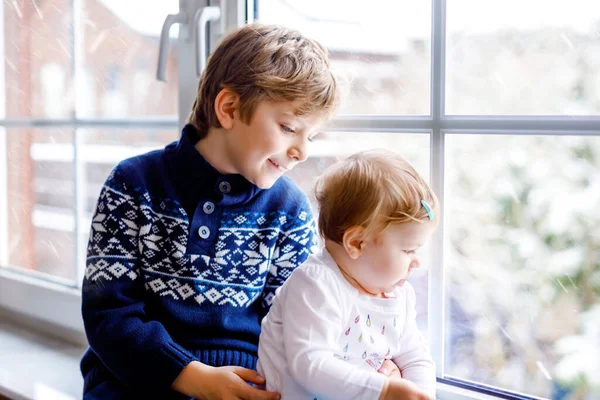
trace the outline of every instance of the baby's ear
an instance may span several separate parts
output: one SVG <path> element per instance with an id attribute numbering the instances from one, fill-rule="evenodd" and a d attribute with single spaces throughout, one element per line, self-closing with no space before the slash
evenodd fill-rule
<path id="1" fill-rule="evenodd" d="M 366 244 L 365 237 L 365 229 L 360 226 L 355 226 L 350 228 L 349 228 L 344 232 L 343 239 L 343 246 L 346 251 L 348 255 L 351 259 L 356 259 L 361 256 L 363 251 Z"/>
<path id="2" fill-rule="evenodd" d="M 234 90 L 227 88 L 223 88 L 217 95 L 215 99 L 214 110 L 221 126 L 225 129 L 232 129 L 235 117 L 235 112 L 239 105 L 239 95 Z"/>

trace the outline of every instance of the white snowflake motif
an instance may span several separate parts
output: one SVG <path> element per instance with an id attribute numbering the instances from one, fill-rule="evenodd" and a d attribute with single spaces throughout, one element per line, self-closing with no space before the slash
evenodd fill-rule
<path id="1" fill-rule="evenodd" d="M 214 261 L 218 264 L 221 265 L 227 265 L 228 263 L 226 259 L 226 255 L 231 251 L 229 250 L 220 250 L 222 251 L 218 251 L 215 255 Z"/>
<path id="2" fill-rule="evenodd" d="M 261 242 L 259 247 L 259 251 L 251 250 L 244 250 L 244 253 L 250 258 L 244 262 L 244 266 L 254 266 L 258 265 L 260 275 L 261 274 L 268 270 L 271 260 L 271 249 L 263 243 Z"/>
<path id="3" fill-rule="evenodd" d="M 289 260 L 294 257 L 297 253 L 297 251 L 284 251 L 288 248 L 287 245 L 281 253 L 279 247 L 276 248 L 273 255 L 273 263 L 276 267 L 281 268 L 293 268 L 297 265 Z"/>
<path id="4" fill-rule="evenodd" d="M 148 248 L 160 252 L 160 250 L 155 242 L 161 241 L 162 237 L 158 235 L 155 235 L 152 231 L 152 224 L 148 224 L 141 227 L 139 234 L 140 240 L 139 244 L 140 246 L 140 251 L 144 250 L 142 249 L 142 243 Z"/>

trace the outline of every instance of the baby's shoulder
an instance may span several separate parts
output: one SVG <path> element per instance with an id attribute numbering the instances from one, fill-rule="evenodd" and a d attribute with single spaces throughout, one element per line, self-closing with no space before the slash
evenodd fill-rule
<path id="1" fill-rule="evenodd" d="M 311 287 L 317 290 L 324 289 L 328 291 L 337 290 L 339 286 L 339 279 L 338 277 L 329 265 L 328 265 L 321 259 L 320 254 L 314 254 L 309 256 L 305 262 L 293 272 L 284 285 L 301 285 L 307 287 Z"/>

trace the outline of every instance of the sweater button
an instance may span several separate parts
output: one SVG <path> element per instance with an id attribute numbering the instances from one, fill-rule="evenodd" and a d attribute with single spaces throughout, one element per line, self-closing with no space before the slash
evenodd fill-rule
<path id="1" fill-rule="evenodd" d="M 204 203 L 203 207 L 203 211 L 207 214 L 212 214 L 215 209 L 214 203 L 208 201 Z"/>
<path id="2" fill-rule="evenodd" d="M 230 192 L 231 188 L 231 187 L 230 183 L 226 181 L 222 181 L 219 185 L 219 189 L 222 193 L 226 194 Z"/>
<path id="3" fill-rule="evenodd" d="M 204 226 L 203 226 L 199 228 L 198 231 L 199 236 L 203 239 L 207 239 L 210 235 L 210 231 L 208 227 Z"/>

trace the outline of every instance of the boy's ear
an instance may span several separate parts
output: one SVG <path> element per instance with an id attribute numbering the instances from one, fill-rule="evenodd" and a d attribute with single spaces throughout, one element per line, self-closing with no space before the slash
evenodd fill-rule
<path id="1" fill-rule="evenodd" d="M 216 96 L 214 105 L 217 118 L 224 129 L 232 129 L 235 117 L 235 113 L 239 106 L 239 95 L 233 90 L 228 88 L 224 88 Z"/>
<path id="2" fill-rule="evenodd" d="M 359 226 L 353 226 L 345 231 L 342 239 L 344 248 L 351 259 L 355 259 L 359 258 L 362 254 L 366 245 L 365 236 L 365 231 L 363 227 Z"/>

